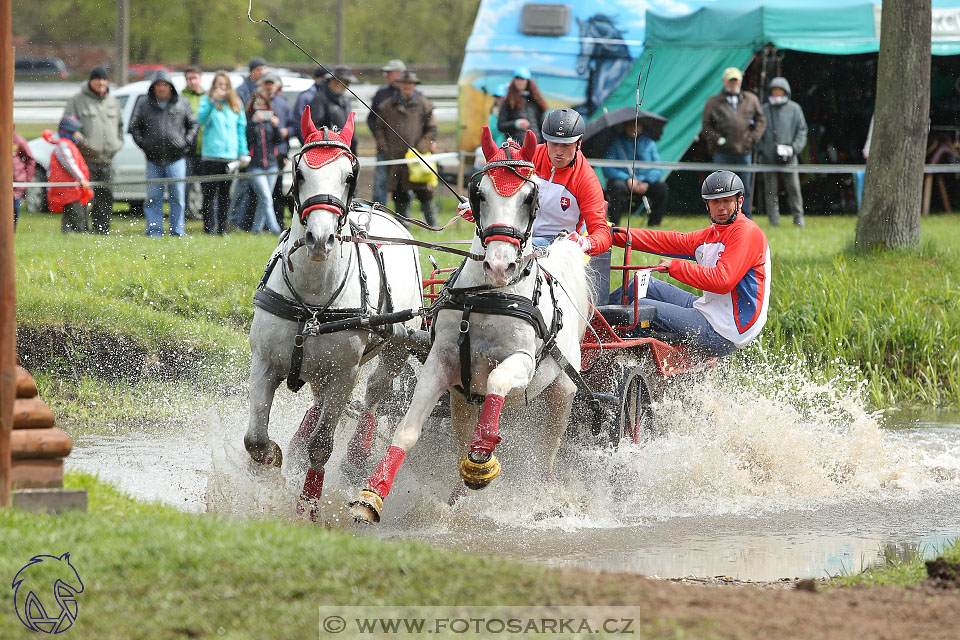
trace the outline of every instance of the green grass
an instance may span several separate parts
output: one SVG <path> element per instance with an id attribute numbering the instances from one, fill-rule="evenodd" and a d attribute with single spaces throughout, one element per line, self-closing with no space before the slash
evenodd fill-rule
<path id="1" fill-rule="evenodd" d="M 921 548 L 907 558 L 897 558 L 888 552 L 881 566 L 854 573 L 850 571 L 834 577 L 828 583 L 829 587 L 878 586 L 889 585 L 912 586 L 928 578 L 924 560 L 940 557 L 954 563 L 960 562 L 960 539 L 955 539 L 946 543 L 941 547 L 931 549 Z"/>
<path id="2" fill-rule="evenodd" d="M 112 236 L 61 236 L 58 215 L 23 214 L 16 236 L 18 323 L 21 331 L 56 330 L 69 344 L 77 331 L 96 345 L 128 341 L 136 346 L 132 370 L 102 371 L 76 353 L 50 359 L 50 369 L 33 373 L 73 379 L 63 386 L 46 377 L 43 392 L 54 394 L 52 402 L 84 402 L 78 390 L 87 376 L 110 379 L 165 378 L 142 369 L 142 359 L 164 362 L 175 356 L 183 362 L 171 372 L 180 373 L 193 362 L 201 379 L 207 370 L 216 376 L 228 371 L 232 381 L 242 376 L 248 360 L 245 334 L 253 315 L 252 294 L 275 243 L 274 236 L 238 234 L 222 237 L 204 237 L 198 221 L 187 222 L 188 239 L 145 239 L 142 218 L 116 217 Z M 853 367 L 859 372 L 872 404 L 879 408 L 909 405 L 960 407 L 960 237 L 956 232 L 960 215 L 934 215 L 922 220 L 923 243 L 916 250 L 858 254 L 851 247 L 856 218 L 809 216 L 805 230 L 789 226 L 770 228 L 763 217 L 757 221 L 768 235 L 773 255 L 773 277 L 770 318 L 758 344 L 749 351 L 755 356 L 791 354 L 828 377 Z M 441 234 L 415 230 L 415 236 L 427 240 L 470 239 L 474 228 L 462 221 Z M 668 216 L 664 227 L 688 231 L 702 227 L 706 216 Z M 430 272 L 428 256 L 434 255 L 441 267 L 458 264 L 458 257 L 427 249 L 421 257 L 425 275 Z M 454 199 L 443 196 L 442 222 L 454 213 Z M 634 254 L 634 264 L 654 264 L 655 256 Z"/>
<path id="3" fill-rule="evenodd" d="M 234 521 L 214 515 L 189 514 L 155 503 L 141 503 L 86 474 L 68 473 L 66 488 L 82 488 L 88 491 L 88 511 L 47 516 L 0 509 L 3 551 L 0 555 L 0 575 L 10 578 L 35 554 L 60 555 L 67 551 L 84 585 L 73 635 L 85 638 L 317 638 L 318 605 L 500 606 L 560 604 L 644 605 L 640 592 L 625 586 L 637 577 L 554 570 L 538 565 L 518 563 L 484 553 L 473 555 L 443 551 L 417 541 L 390 542 L 316 527 L 275 521 Z M 674 638 L 679 631 L 701 628 L 701 624 L 659 618 L 648 606 L 637 606 L 639 637 Z M 15 637 L 20 625 L 12 606 L 0 607 L 0 626 L 4 637 Z"/>

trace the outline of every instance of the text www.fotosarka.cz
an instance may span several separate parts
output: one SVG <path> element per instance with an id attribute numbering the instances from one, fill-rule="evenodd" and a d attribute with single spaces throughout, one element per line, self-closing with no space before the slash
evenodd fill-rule
<path id="1" fill-rule="evenodd" d="M 636 617 L 639 612 L 636 607 L 597 606 L 449 606 L 320 606 L 319 611 L 319 638 L 368 636 L 382 637 L 408 637 L 422 635 L 437 637 L 477 638 L 494 636 L 506 638 L 513 637 L 549 636 L 554 638 L 631 636 L 637 633 Z"/>

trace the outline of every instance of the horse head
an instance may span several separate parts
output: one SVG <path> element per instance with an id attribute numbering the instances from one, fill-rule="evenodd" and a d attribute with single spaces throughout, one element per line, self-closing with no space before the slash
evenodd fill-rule
<path id="1" fill-rule="evenodd" d="M 534 172 L 533 158 L 537 147 L 536 136 L 528 129 L 522 147 L 511 141 L 498 148 L 493 140 L 488 127 L 483 127 L 481 145 L 486 162 L 477 179 L 473 180 L 470 189 L 470 198 L 480 241 L 485 250 L 483 265 L 484 274 L 489 283 L 498 287 L 507 285 L 517 273 L 526 247 L 529 242 L 538 203 L 537 185 L 531 178 Z"/>
<path id="2" fill-rule="evenodd" d="M 317 129 L 312 120 L 309 105 L 304 111 L 301 121 L 301 128 L 304 138 L 304 145 L 296 160 L 294 170 L 294 193 L 300 225 L 294 224 L 293 237 L 302 239 L 311 259 L 317 261 L 325 261 L 337 244 L 337 237 L 346 221 L 349 205 L 356 187 L 359 164 L 350 147 L 353 138 L 355 113 L 351 112 L 342 130 Z"/>

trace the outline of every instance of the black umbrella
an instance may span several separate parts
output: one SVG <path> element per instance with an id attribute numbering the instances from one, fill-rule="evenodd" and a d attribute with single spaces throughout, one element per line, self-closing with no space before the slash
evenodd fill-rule
<path id="1" fill-rule="evenodd" d="M 586 156 L 596 158 L 602 157 L 605 149 L 612 137 L 620 133 L 620 126 L 627 122 L 632 122 L 637 118 L 644 134 L 655 141 L 660 139 L 664 125 L 668 122 L 667 118 L 646 110 L 637 111 L 634 107 L 622 107 L 604 113 L 587 123 L 583 140 L 583 151 Z"/>

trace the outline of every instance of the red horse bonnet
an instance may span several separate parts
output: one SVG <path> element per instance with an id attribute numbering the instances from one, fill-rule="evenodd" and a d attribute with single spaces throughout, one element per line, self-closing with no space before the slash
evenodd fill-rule
<path id="1" fill-rule="evenodd" d="M 482 131 L 481 146 L 487 163 L 505 160 L 524 160 L 532 163 L 537 145 L 536 135 L 528 129 L 522 147 L 510 139 L 506 147 L 497 147 L 492 138 L 489 128 L 485 125 Z M 534 171 L 534 167 L 494 167 L 485 172 L 499 195 L 508 197 L 517 193 L 526 181 L 516 174 L 518 173 L 526 178 L 530 178 Z"/>

